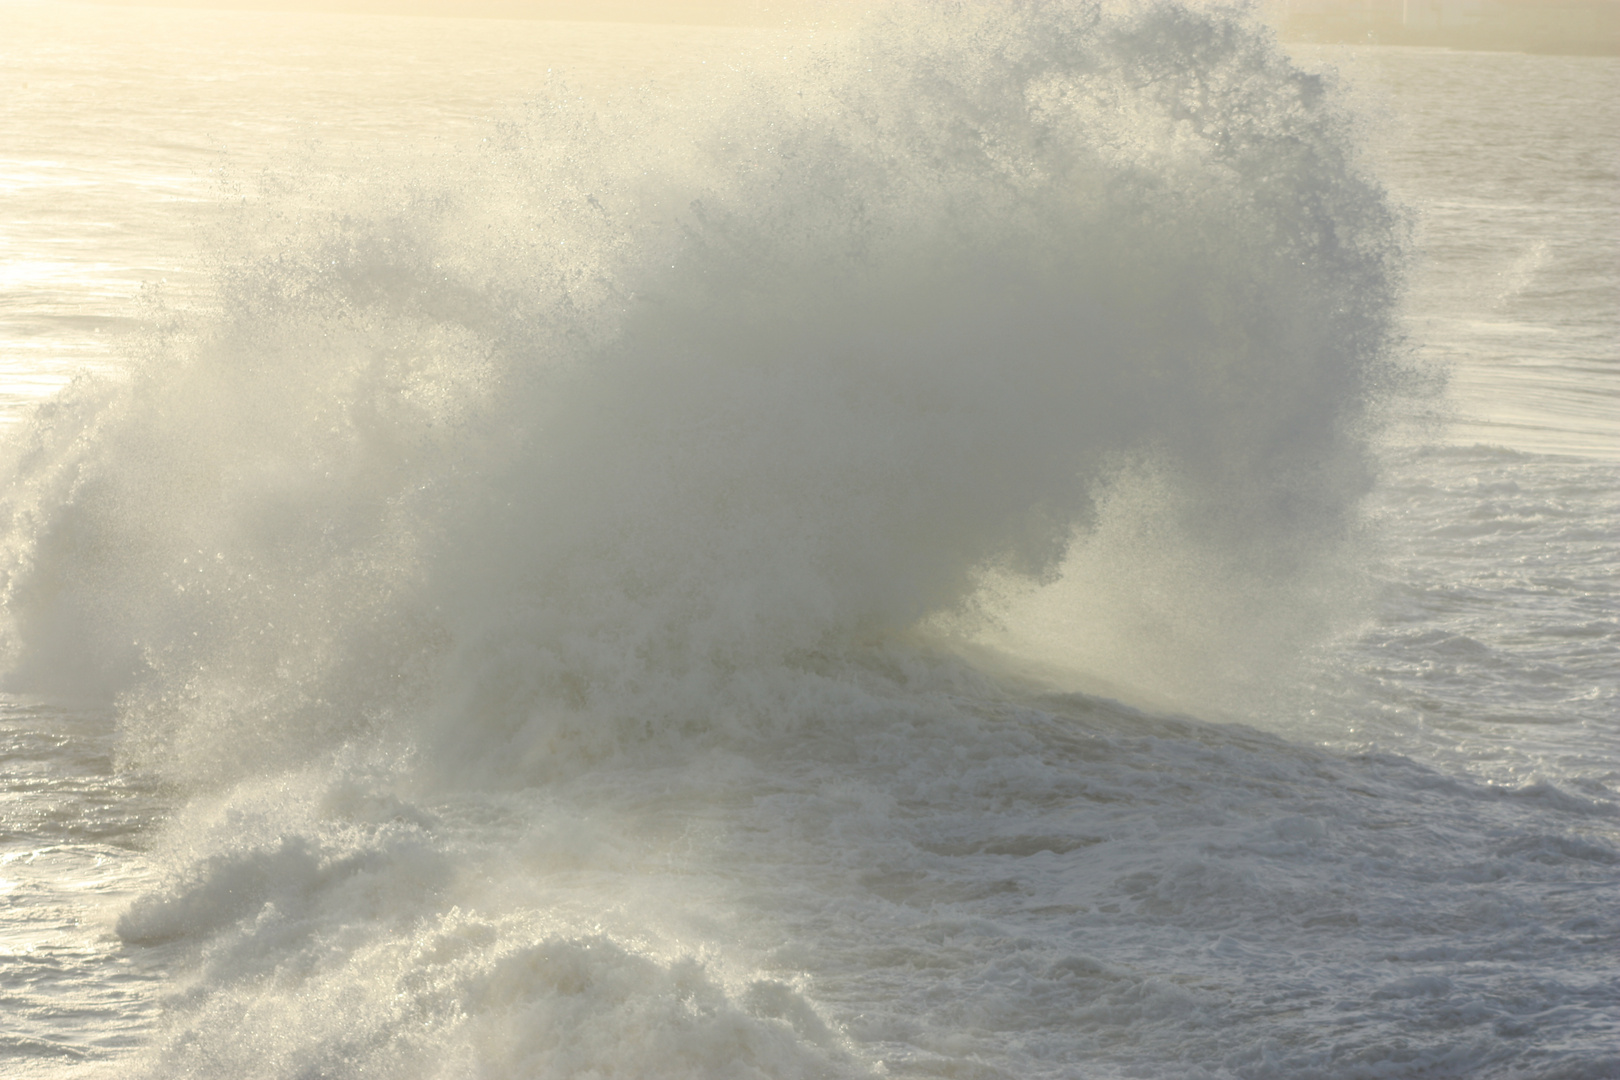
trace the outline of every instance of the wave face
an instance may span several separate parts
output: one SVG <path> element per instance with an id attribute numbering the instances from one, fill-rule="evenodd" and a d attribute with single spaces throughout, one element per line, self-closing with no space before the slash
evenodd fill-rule
<path id="1" fill-rule="evenodd" d="M 768 802 L 811 761 L 884 761 L 952 773 L 952 744 L 992 763 L 1008 701 L 989 676 L 940 650 L 939 628 L 985 618 L 988 582 L 1074 580 L 1073 558 L 1132 491 L 1152 491 L 1156 524 L 1081 566 L 1114 593 L 1169 543 L 1185 577 L 1308 582 L 1353 529 L 1389 366 L 1401 225 L 1356 161 L 1352 126 L 1321 77 L 1297 70 L 1239 16 L 1162 4 L 1128 11 L 1034 2 L 892 10 L 850 41 L 744 77 L 702 100 L 594 105 L 559 93 L 498 124 L 476 149 L 347 163 L 339 176 L 292 169 L 244 206 L 215 248 L 217 299 L 209 314 L 160 314 L 129 378 L 80 384 L 40 412 L 10 467 L 3 558 L 10 687 L 116 700 L 129 758 L 189 795 L 160 845 L 174 878 L 130 907 L 117 927 L 128 943 L 172 949 L 193 974 L 149 1066 L 158 1074 L 257 1076 L 806 1076 L 864 1074 L 874 1045 L 911 1045 L 903 1023 L 864 1033 L 826 1001 L 860 999 L 848 982 L 813 991 L 791 955 L 762 975 L 765 930 L 743 924 L 727 806 Z M 797 811 L 802 874 L 857 875 L 882 845 L 840 846 L 836 768 Z M 1048 981 L 1142 988 L 1122 973 L 1077 960 Z M 891 814 L 859 788 L 850 815 Z"/>

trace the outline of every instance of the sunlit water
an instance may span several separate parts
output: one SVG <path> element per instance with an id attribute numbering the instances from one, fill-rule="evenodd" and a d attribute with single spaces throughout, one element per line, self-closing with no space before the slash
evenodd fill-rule
<path id="1" fill-rule="evenodd" d="M 9 465 L 4 543 L 11 694 L 0 716 L 0 1068 L 6 1075 L 307 1076 L 1620 1077 L 1620 65 L 1612 60 L 1406 50 L 1300 50 L 1300 64 L 1340 69 L 1357 158 L 1337 173 L 1282 151 L 1339 113 L 1282 110 L 1255 121 L 1253 158 L 1208 133 L 1242 127 L 1245 85 L 1272 97 L 1295 82 L 1196 19 L 1079 41 L 1052 81 L 1027 76 L 1070 21 L 1052 14 L 979 23 L 975 48 L 1007 61 L 973 76 L 950 16 L 902 18 L 875 38 L 870 81 L 813 51 L 831 32 L 193 13 L 0 2 L 0 347 Z M 1246 289 L 1297 287 L 1247 235 L 1309 221 L 1308 200 L 1370 246 L 1384 227 L 1362 171 L 1388 185 L 1412 245 L 1396 332 L 1367 357 L 1291 329 L 1331 358 L 1296 387 Z M 1299 269 L 1302 322 L 1332 328 L 1346 296 L 1376 324 L 1378 268 L 1314 247 Z M 1206 71 L 1216 123 L 1191 137 L 1152 87 Z M 1361 495 L 1360 452 L 1309 429 L 1384 419 L 1371 492 Z M 783 84 L 862 121 L 798 130 Z M 1080 529 L 1061 560 L 1025 533 L 1072 507 Z M 1060 241 L 1033 270 L 992 241 L 1002 219 L 1015 242 Z M 1178 248 L 1217 287 L 1186 317 Z M 1075 275 L 1109 302 L 1058 303 L 1042 275 Z M 1082 462 L 1100 510 L 1089 517 L 1052 454 Z M 1267 198 L 1250 203 L 1211 157 L 1229 152 Z M 1321 479 L 1282 498 L 1265 485 L 1305 460 Z M 1302 503 L 1349 519 L 1317 534 L 1280 508 Z M 1070 100 L 1084 124 L 1017 141 Z M 604 88 L 647 81 L 655 104 L 603 103 Z M 1059 173 L 1085 193 L 1077 210 L 1040 192 Z M 1201 333 L 1227 350 L 1174 367 Z"/>

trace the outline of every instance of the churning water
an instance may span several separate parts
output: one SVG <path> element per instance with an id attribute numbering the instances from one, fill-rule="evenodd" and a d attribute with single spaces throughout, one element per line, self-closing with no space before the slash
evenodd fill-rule
<path id="1" fill-rule="evenodd" d="M 0 844 L 0 1063 L 23 1076 L 286 1077 L 1620 1077 L 1620 502 L 1615 290 L 1616 63 L 1415 51 L 1289 56 L 1240 12 L 1012 2 L 897 6 L 849 28 L 767 31 L 108 11 L 53 4 L 3 4 L 11 114 L 4 342 L 13 398 L 0 509 L 6 683 Z"/>

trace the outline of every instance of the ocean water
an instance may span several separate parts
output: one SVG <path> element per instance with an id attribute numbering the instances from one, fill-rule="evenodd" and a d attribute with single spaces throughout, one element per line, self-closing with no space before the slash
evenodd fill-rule
<path id="1" fill-rule="evenodd" d="M 1282 46 L 1240 11 L 1050 3 L 911 5 L 781 30 L 162 11 L 9 0 L 0 5 L 0 319 L 4 690 L 0 719 L 0 1073 L 24 1077 L 1073 1077 L 1620 1077 L 1620 64 L 1613 59 Z"/>

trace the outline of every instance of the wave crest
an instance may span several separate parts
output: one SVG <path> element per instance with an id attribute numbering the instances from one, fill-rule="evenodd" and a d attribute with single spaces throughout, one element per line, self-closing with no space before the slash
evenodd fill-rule
<path id="1" fill-rule="evenodd" d="M 11 686 L 119 694 L 136 751 L 181 779 L 217 781 L 304 761 L 370 733 L 464 760 L 542 770 L 557 754 L 610 752 L 627 735 L 716 724 L 729 714 L 788 711 L 807 655 L 839 655 L 973 605 L 989 572 L 1050 578 L 1092 516 L 1096 485 L 1134 459 L 1174 478 L 1184 536 L 1286 579 L 1343 534 L 1368 480 L 1368 444 L 1387 377 L 1402 230 L 1381 190 L 1356 167 L 1353 132 L 1323 77 L 1298 70 L 1238 15 L 1160 4 L 1130 11 L 1032 2 L 893 9 L 850 41 L 739 79 L 727 98 L 590 108 L 570 96 L 542 100 L 496 127 L 478 149 L 271 183 L 221 242 L 215 313 L 174 319 L 127 382 L 83 386 L 41 412 L 10 473 L 4 570 Z"/>

